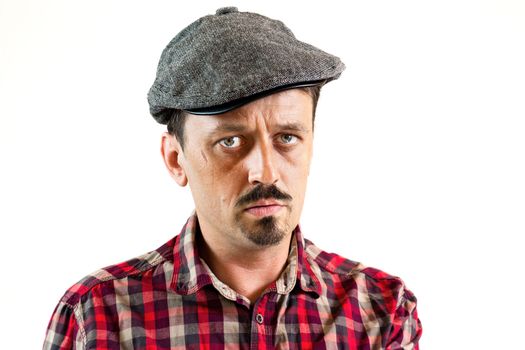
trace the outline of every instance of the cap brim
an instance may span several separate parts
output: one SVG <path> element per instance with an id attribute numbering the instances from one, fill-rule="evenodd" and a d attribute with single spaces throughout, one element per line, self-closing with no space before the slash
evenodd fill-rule
<path id="1" fill-rule="evenodd" d="M 187 113 L 198 115 L 215 115 L 224 113 L 239 107 L 250 102 L 269 95 L 275 93 L 285 90 L 295 88 L 309 87 L 313 86 L 322 85 L 327 82 L 327 78 L 322 80 L 296 83 L 281 86 L 245 97 L 225 103 L 220 105 L 208 107 L 191 109 L 184 109 Z"/>

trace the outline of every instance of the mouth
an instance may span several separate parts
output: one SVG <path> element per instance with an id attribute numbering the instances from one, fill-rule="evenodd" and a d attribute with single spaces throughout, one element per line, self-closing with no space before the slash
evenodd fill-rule
<path id="1" fill-rule="evenodd" d="M 283 204 L 273 201 L 260 201 L 245 209 L 245 211 L 254 216 L 258 217 L 262 217 L 269 216 L 275 214 L 281 210 L 284 206 Z"/>

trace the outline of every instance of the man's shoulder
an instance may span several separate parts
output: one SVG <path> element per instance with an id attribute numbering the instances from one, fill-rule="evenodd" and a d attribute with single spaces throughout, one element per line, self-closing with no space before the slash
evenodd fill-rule
<path id="1" fill-rule="evenodd" d="M 341 281 L 352 281 L 372 293 L 375 291 L 381 293 L 397 291 L 399 294 L 410 293 L 406 288 L 403 280 L 399 277 L 385 272 L 381 270 L 344 257 L 338 254 L 327 252 L 314 245 L 311 241 L 306 240 L 305 250 L 309 260 L 319 268 L 320 272 L 324 279 L 336 278 Z"/>
<path id="2" fill-rule="evenodd" d="M 117 264 L 111 265 L 97 270 L 83 278 L 68 289 L 60 301 L 63 303 L 72 306 L 79 303 L 81 299 L 90 293 L 93 289 L 105 284 L 111 284 L 118 280 L 123 280 L 132 277 L 140 278 L 141 276 L 163 264 L 164 262 L 173 261 L 173 249 L 177 236 L 157 249 L 142 255 Z"/>

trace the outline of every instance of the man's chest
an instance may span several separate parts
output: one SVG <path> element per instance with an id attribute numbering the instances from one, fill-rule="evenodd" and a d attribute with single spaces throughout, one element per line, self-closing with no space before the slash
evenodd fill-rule
<path id="1" fill-rule="evenodd" d="M 240 349 L 307 349 L 311 348 L 334 349 L 357 349 L 361 348 L 382 349 L 381 335 L 389 325 L 388 319 L 379 318 L 363 309 L 356 298 L 324 295 L 316 297 L 306 293 L 293 293 L 286 294 L 270 293 L 264 294 L 254 305 L 248 306 L 239 301 L 231 300 L 216 292 L 212 287 L 184 296 L 164 291 L 117 295 L 94 302 L 92 307 L 84 309 L 84 328 L 88 349 L 221 349 L 225 348 Z"/>

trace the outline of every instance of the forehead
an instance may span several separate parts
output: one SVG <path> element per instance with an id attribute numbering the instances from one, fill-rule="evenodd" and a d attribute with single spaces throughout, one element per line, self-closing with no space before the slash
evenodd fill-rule
<path id="1" fill-rule="evenodd" d="M 313 104 L 312 97 L 305 91 L 301 89 L 290 89 L 266 96 L 251 102 L 235 109 L 219 115 L 195 115 L 189 114 L 186 123 L 187 131 L 194 132 L 212 130 L 218 127 L 227 125 L 231 129 L 242 129 L 258 123 L 263 123 L 268 127 L 272 126 L 290 124 L 301 124 L 305 129 L 311 126 L 313 114 Z"/>

